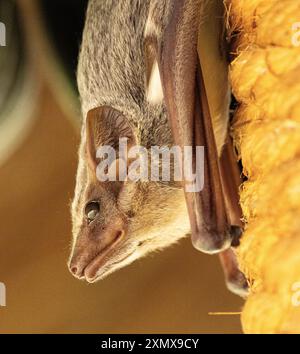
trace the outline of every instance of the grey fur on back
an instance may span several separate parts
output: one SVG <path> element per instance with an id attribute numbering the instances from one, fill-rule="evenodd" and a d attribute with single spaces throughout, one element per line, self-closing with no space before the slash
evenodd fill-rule
<path id="1" fill-rule="evenodd" d="M 143 127 L 147 120 L 149 124 L 153 117 L 159 115 L 160 125 L 168 124 L 165 116 L 162 120 L 163 107 L 150 107 L 146 100 L 146 79 L 144 49 L 145 39 L 145 28 L 149 13 L 150 0 L 91 0 L 88 6 L 87 15 L 78 67 L 78 84 L 82 105 L 82 113 L 84 118 L 90 109 L 100 106 L 108 105 L 122 112 L 141 134 L 141 130 L 152 127 Z M 161 0 L 161 6 L 165 1 Z M 153 1 L 151 7 L 155 5 Z"/>

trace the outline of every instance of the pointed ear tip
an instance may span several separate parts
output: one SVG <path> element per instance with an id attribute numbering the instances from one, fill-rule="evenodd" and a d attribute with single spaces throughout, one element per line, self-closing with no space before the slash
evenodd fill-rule
<path id="1" fill-rule="evenodd" d="M 87 165 L 91 173 L 95 174 L 96 172 L 96 164 L 97 166 L 96 157 L 96 156 L 95 133 L 93 123 L 94 123 L 95 115 L 97 114 L 98 108 L 95 108 L 88 111 L 86 118 L 85 139 L 86 139 L 85 146 L 86 157 L 87 161 Z"/>

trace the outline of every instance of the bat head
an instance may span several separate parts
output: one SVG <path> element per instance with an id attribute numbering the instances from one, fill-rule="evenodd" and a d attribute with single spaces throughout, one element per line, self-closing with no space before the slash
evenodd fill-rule
<path id="1" fill-rule="evenodd" d="M 123 162 L 121 156 L 125 153 L 120 151 L 120 140 L 126 141 L 127 147 L 125 155 L 130 164 L 135 160 L 129 156 L 128 152 L 131 147 L 141 145 L 141 128 L 135 129 L 122 113 L 110 107 L 100 107 L 89 112 L 86 119 L 85 128 L 82 133 L 82 139 L 74 200 L 72 204 L 73 240 L 69 266 L 71 273 L 76 277 L 91 282 L 95 282 L 116 270 L 127 265 L 151 251 L 161 249 L 175 242 L 188 233 L 190 228 L 183 191 L 181 187 L 172 182 L 166 183 L 120 178 L 119 167 Z M 107 177 L 115 173 L 115 180 L 104 180 L 103 176 L 104 172 Z M 98 148 L 105 148 L 107 155 L 101 155 Z M 115 151 L 109 159 L 103 157 L 108 155 L 109 151 Z"/>

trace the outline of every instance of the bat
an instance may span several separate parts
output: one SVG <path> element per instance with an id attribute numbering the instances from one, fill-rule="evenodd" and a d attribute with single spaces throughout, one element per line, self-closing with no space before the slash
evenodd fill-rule
<path id="1" fill-rule="evenodd" d="M 89 0 L 78 67 L 77 78 L 81 101 L 83 119 L 75 193 L 72 206 L 73 239 L 69 268 L 74 277 L 94 282 L 154 250 L 161 249 L 190 234 L 194 248 L 209 254 L 219 253 L 228 287 L 234 292 L 243 296 L 247 293 L 247 283 L 243 274 L 239 271 L 233 248 L 237 245 L 242 232 L 241 213 L 238 202 L 239 172 L 228 137 L 228 93 L 225 89 L 221 114 L 212 114 L 211 91 L 207 82 L 207 70 L 200 48 L 199 37 L 199 27 L 206 10 L 206 1 L 196 0 L 134 0 L 112 1 Z M 188 191 L 191 184 L 184 173 L 182 181 L 172 179 L 168 181 L 122 178 L 111 180 L 101 179 L 105 173 L 120 177 L 124 161 L 135 164 L 138 159 L 131 152 L 137 145 L 139 153 L 145 154 L 144 165 L 149 159 L 147 152 L 152 151 L 153 146 L 176 147 L 185 152 L 185 147 L 192 147 L 191 166 L 197 167 L 197 147 L 204 147 L 203 164 L 203 189 Z M 103 147 L 107 154 L 114 152 L 108 163 L 101 153 Z M 170 166 L 172 173 L 177 167 L 170 159 Z M 98 166 L 106 166 L 100 174 Z M 132 173 L 125 166 L 125 175 Z M 122 144 L 123 139 L 126 143 L 125 153 Z M 139 172 L 143 164 L 139 161 Z"/>

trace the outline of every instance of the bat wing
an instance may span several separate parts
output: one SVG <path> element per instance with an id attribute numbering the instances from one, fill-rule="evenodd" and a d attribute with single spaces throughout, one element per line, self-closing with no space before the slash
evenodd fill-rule
<path id="1" fill-rule="evenodd" d="M 234 292 L 243 296 L 247 293 L 247 283 L 245 277 L 239 270 L 234 252 L 230 247 L 240 236 L 242 227 L 238 193 L 239 177 L 239 172 L 227 132 L 229 101 L 229 91 L 227 65 L 219 46 L 221 30 L 220 25 L 216 25 L 216 20 L 222 18 L 222 2 L 218 1 L 204 2 L 211 5 L 205 11 L 207 26 L 199 26 L 203 15 L 201 8 L 202 1 L 197 0 L 179 0 L 174 2 L 174 6 L 167 25 L 163 33 L 161 44 L 158 48 L 158 61 L 164 96 L 175 144 L 182 147 L 193 146 L 193 166 L 196 166 L 196 146 L 204 146 L 204 185 L 201 191 L 189 191 L 185 188 L 185 197 L 190 220 L 192 241 L 195 248 L 207 253 L 220 253 L 220 257 L 228 287 Z M 221 159 L 216 142 L 216 138 L 220 145 L 227 140 Z M 184 187 L 190 183 L 185 179 Z"/>
<path id="2" fill-rule="evenodd" d="M 183 148 L 187 146 L 193 146 L 193 165 L 196 166 L 196 146 L 204 146 L 204 185 L 202 191 L 189 192 L 185 189 L 185 195 L 191 226 L 193 246 L 206 253 L 215 253 L 231 247 L 231 237 L 229 221 L 227 217 L 221 179 L 219 161 L 206 90 L 204 83 L 203 74 L 197 51 L 199 20 L 200 22 L 200 1 L 184 0 L 175 1 L 171 16 L 163 34 L 162 43 L 159 49 L 159 64 L 164 96 L 175 143 Z M 189 182 L 185 180 L 185 187 Z"/>

